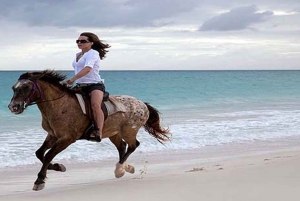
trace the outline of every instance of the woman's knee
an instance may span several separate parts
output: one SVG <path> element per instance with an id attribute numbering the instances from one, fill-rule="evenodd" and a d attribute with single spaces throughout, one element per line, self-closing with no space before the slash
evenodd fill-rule
<path id="1" fill-rule="evenodd" d="M 91 103 L 92 110 L 101 110 L 101 107 L 99 103 Z"/>

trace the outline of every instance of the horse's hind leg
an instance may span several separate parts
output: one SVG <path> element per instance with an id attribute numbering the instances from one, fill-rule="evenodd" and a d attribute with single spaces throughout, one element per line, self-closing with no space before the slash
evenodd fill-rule
<path id="1" fill-rule="evenodd" d="M 136 140 L 132 143 L 128 144 L 128 147 L 126 153 L 125 150 L 125 146 L 126 144 L 119 136 L 119 140 L 120 138 L 122 142 L 122 152 L 119 151 L 120 156 L 120 160 L 119 161 L 116 165 L 115 174 L 116 178 L 118 178 L 122 177 L 125 173 L 126 172 L 132 173 L 132 175 L 135 171 L 134 167 L 126 163 L 126 161 L 130 155 L 130 154 L 134 152 L 137 147 L 138 147 L 140 143 L 135 139 Z"/>
<path id="2" fill-rule="evenodd" d="M 121 160 L 122 159 L 126 152 L 126 144 L 119 135 L 115 135 L 109 138 L 111 142 L 115 145 L 118 151 L 119 155 L 119 161 L 116 166 L 115 173 L 115 177 L 118 178 L 122 177 L 125 173 L 125 169 L 123 167 L 121 168 L 118 167 L 118 163 L 119 165 Z"/>
<path id="3" fill-rule="evenodd" d="M 128 145 L 127 151 L 126 152 L 122 158 L 121 158 L 119 162 L 116 166 L 116 171 L 117 169 L 121 170 L 121 172 L 125 170 L 125 171 L 131 173 L 132 175 L 135 171 L 135 170 L 134 166 L 131 165 L 126 162 L 128 158 L 135 150 L 139 145 L 140 144 L 138 140 L 136 140 L 135 145 Z M 117 178 L 119 178 L 118 176 Z"/>
<path id="4" fill-rule="evenodd" d="M 43 163 L 44 159 L 44 155 L 47 150 L 50 149 L 57 140 L 58 139 L 52 136 L 53 135 L 48 134 L 44 142 L 40 148 L 35 152 L 37 158 Z M 58 171 L 65 172 L 66 170 L 65 166 L 62 164 L 55 163 L 55 164 L 50 163 L 48 166 L 48 168 L 49 170 L 53 170 Z"/>
<path id="5" fill-rule="evenodd" d="M 119 135 L 115 135 L 109 138 L 111 142 L 115 145 L 118 151 L 119 155 L 119 162 L 121 159 L 125 154 L 126 148 L 126 144 Z"/>
<path id="6" fill-rule="evenodd" d="M 141 143 L 137 140 L 135 140 L 135 142 L 131 144 L 128 144 L 128 147 L 126 152 L 120 160 L 119 163 L 122 164 L 127 160 L 131 153 L 132 154 L 140 144 Z"/>

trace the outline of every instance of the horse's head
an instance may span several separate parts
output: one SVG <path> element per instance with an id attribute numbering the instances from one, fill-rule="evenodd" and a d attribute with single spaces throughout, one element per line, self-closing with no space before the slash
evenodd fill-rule
<path id="1" fill-rule="evenodd" d="M 15 85 L 13 85 L 12 89 L 14 93 L 10 103 L 8 106 L 11 112 L 15 114 L 19 114 L 23 112 L 26 108 L 29 105 L 33 104 L 36 100 L 38 97 L 36 93 L 37 91 L 39 94 L 38 93 L 39 97 L 41 92 L 36 80 L 28 79 L 19 79 Z"/>
<path id="2" fill-rule="evenodd" d="M 17 82 L 12 88 L 14 92 L 13 96 L 9 105 L 8 106 L 12 113 L 16 114 L 20 114 L 25 110 L 27 106 L 44 102 L 54 101 L 63 97 L 64 95 L 58 97 L 51 98 L 48 100 L 42 100 L 45 94 L 49 94 L 49 90 L 47 93 L 43 93 L 43 89 L 44 90 L 48 91 L 42 86 L 41 82 L 48 83 L 48 85 L 57 86 L 55 87 L 66 92 L 68 91 L 71 92 L 71 90 L 65 86 L 60 84 L 66 77 L 66 76 L 58 73 L 53 70 L 45 70 L 43 71 L 29 72 L 22 74 L 19 78 Z"/>

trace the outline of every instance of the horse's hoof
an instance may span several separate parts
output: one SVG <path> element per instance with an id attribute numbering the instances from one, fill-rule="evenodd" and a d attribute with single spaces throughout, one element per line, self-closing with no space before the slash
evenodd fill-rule
<path id="1" fill-rule="evenodd" d="M 120 178 L 124 176 L 125 174 L 125 170 L 116 170 L 115 172 L 115 176 L 116 178 Z"/>
<path id="2" fill-rule="evenodd" d="M 132 175 L 135 171 L 135 168 L 134 167 L 130 165 L 126 165 L 125 167 L 125 171 L 131 173 Z"/>
<path id="3" fill-rule="evenodd" d="M 125 172 L 124 165 L 119 163 L 118 164 L 117 162 L 115 171 L 114 174 L 115 172 L 115 177 L 118 178 L 120 178 L 124 176 Z"/>
<path id="4" fill-rule="evenodd" d="M 65 172 L 66 171 L 66 167 L 62 164 L 56 164 L 59 166 L 58 171 Z"/>
<path id="5" fill-rule="evenodd" d="M 66 171 L 66 167 L 62 164 L 54 163 L 56 164 L 54 164 L 50 166 L 48 166 L 48 169 L 51 170 L 59 171 L 64 172 Z"/>
<path id="6" fill-rule="evenodd" d="M 40 183 L 42 184 L 34 184 L 33 189 L 31 190 L 38 191 L 44 189 L 45 185 L 45 183 Z"/>

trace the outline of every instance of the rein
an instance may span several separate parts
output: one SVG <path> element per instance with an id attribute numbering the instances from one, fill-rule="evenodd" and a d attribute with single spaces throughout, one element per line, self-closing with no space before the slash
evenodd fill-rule
<path id="1" fill-rule="evenodd" d="M 43 90 L 42 92 L 41 88 L 37 82 L 37 80 L 33 79 L 35 80 L 29 80 L 33 83 L 33 87 L 25 102 L 24 105 L 24 109 L 26 106 L 30 106 L 36 104 L 48 102 L 54 101 L 58 100 L 62 98 L 67 94 L 65 93 L 61 96 L 60 97 L 48 100 L 44 100 L 31 102 L 31 97 L 35 92 L 37 88 L 40 98 L 41 99 L 43 99 Z M 27 103 L 28 102 L 30 103 Z"/>

